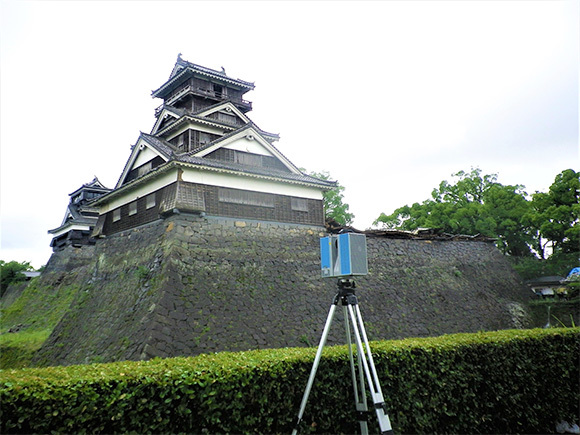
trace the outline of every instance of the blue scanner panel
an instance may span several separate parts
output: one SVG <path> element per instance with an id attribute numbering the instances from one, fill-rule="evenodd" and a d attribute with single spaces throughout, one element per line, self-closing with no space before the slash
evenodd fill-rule
<path id="1" fill-rule="evenodd" d="M 330 237 L 324 237 L 320 239 L 321 266 L 321 270 L 328 269 L 332 269 L 331 246 L 332 241 Z"/>
<path id="2" fill-rule="evenodd" d="M 352 273 L 351 267 L 350 242 L 349 234 L 339 234 L 339 246 L 340 254 L 339 252 L 340 264 L 340 275 L 351 275 Z"/>

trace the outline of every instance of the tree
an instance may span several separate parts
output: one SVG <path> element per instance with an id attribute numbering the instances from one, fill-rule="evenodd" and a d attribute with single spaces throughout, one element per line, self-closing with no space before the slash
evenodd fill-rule
<path id="1" fill-rule="evenodd" d="M 580 251 L 580 207 L 579 203 L 580 195 L 580 174 L 571 169 L 566 169 L 556 176 L 554 182 L 547 193 L 536 192 L 532 197 L 532 211 L 527 215 L 527 219 L 536 228 L 536 249 L 543 259 L 546 246 L 550 243 L 554 253 L 571 253 Z"/>
<path id="2" fill-rule="evenodd" d="M 6 262 L 0 259 L 0 296 L 3 296 L 5 292 L 9 285 L 17 282 L 25 280 L 25 276 L 21 272 L 32 270 L 32 268 L 29 262 L 24 262 L 20 263 L 15 261 Z"/>
<path id="3" fill-rule="evenodd" d="M 497 238 L 496 244 L 501 251 L 517 257 L 532 256 L 532 250 L 534 243 L 534 232 L 528 221 L 524 217 L 531 211 L 531 205 L 527 198 L 522 186 L 506 186 L 496 183 L 486 192 L 483 207 L 483 215 L 489 223 L 490 233 Z"/>
<path id="4" fill-rule="evenodd" d="M 381 223 L 387 228 L 394 228 L 406 230 L 414 230 L 418 228 L 435 228 L 452 234 L 481 235 L 497 238 L 497 246 L 503 253 L 519 256 L 530 256 L 533 239 L 529 225 L 523 218 L 530 210 L 530 205 L 526 198 L 527 194 L 523 190 L 523 186 L 505 186 L 497 182 L 497 174 L 482 175 L 480 169 L 472 169 L 469 173 L 461 171 L 451 175 L 458 179 L 454 184 L 444 180 L 432 192 L 432 199 L 399 208 L 390 215 L 381 214 L 374 223 Z"/>
<path id="5" fill-rule="evenodd" d="M 355 215 L 349 212 L 349 205 L 345 203 L 343 193 L 345 188 L 337 182 L 334 188 L 323 193 L 323 197 L 325 213 L 325 219 L 332 219 L 342 225 L 351 225 L 355 216 Z M 311 176 L 325 180 L 330 180 L 331 176 L 327 171 L 320 173 L 313 172 L 307 173 Z"/>

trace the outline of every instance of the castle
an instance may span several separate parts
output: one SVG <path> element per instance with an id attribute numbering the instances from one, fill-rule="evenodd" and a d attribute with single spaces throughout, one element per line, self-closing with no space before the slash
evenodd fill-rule
<path id="1" fill-rule="evenodd" d="M 334 280 L 320 278 L 319 239 L 328 234 L 324 225 L 323 194 L 336 184 L 304 174 L 273 145 L 279 136 L 260 129 L 247 116 L 253 105 L 242 97 L 255 85 L 186 61 L 179 56 L 167 81 L 151 94 L 162 99 L 151 133 L 141 133 L 114 188 L 109 190 L 95 180 L 74 192 L 62 226 L 52 231 L 54 251 L 39 284 L 53 293 L 71 289 L 76 297 L 34 359 L 37 365 L 66 364 L 193 355 L 206 352 L 292 346 L 315 346 L 336 288 Z M 490 239 L 427 234 L 367 231 L 369 274 L 357 280 L 361 307 L 370 340 L 520 327 L 526 325 L 524 302 L 528 294 L 521 281 Z M 343 330 L 339 327 L 328 335 L 328 344 L 344 343 Z"/>
<path id="2" fill-rule="evenodd" d="M 139 226 L 176 213 L 232 217 L 323 226 L 324 220 L 322 192 L 333 187 L 334 183 L 304 174 L 273 145 L 280 136 L 262 130 L 251 121 L 247 114 L 253 105 L 244 99 L 244 94 L 255 88 L 252 83 L 227 76 L 224 71 L 214 70 L 183 60 L 180 54 L 168 80 L 151 95 L 164 101 L 155 111 L 156 120 L 150 134 L 141 133 L 127 161 L 116 186 L 91 202 L 91 207 L 99 210 L 98 220 L 93 227 L 92 237 L 103 237 Z M 64 229 L 52 230 L 55 235 L 53 246 L 63 246 L 56 238 L 64 239 Z"/>

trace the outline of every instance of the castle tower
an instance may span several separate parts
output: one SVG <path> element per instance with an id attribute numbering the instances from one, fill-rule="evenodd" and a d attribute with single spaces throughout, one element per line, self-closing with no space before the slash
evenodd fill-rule
<path id="1" fill-rule="evenodd" d="M 54 251 L 62 249 L 66 246 L 71 245 L 75 247 L 80 247 L 84 245 L 94 244 L 94 240 L 91 236 L 99 215 L 98 210 L 93 204 L 97 198 L 111 191 L 112 190 L 107 188 L 96 177 L 89 183 L 83 184 L 82 186 L 70 194 L 70 200 L 64 217 L 60 226 L 47 232 L 54 235 L 50 245 Z"/>
<path id="2" fill-rule="evenodd" d="M 200 66 L 184 60 L 179 56 L 168 80 L 152 93 L 152 97 L 163 99 L 162 105 L 155 110 L 156 120 L 151 132 L 140 134 L 115 188 L 94 203 L 100 208 L 100 215 L 93 236 L 105 236 L 125 230 L 177 213 L 236 218 L 320 226 L 324 226 L 323 192 L 334 187 L 333 183 L 304 174 L 273 145 L 280 136 L 260 129 L 247 116 L 253 105 L 243 97 L 255 84 L 227 76 L 224 70 L 219 71 Z"/>

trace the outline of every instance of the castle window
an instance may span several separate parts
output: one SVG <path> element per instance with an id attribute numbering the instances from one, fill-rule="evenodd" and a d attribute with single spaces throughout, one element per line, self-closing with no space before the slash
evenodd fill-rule
<path id="1" fill-rule="evenodd" d="M 237 120 L 236 116 L 220 112 L 218 112 L 218 120 L 225 123 L 233 125 L 235 125 L 237 124 Z"/>
<path id="2" fill-rule="evenodd" d="M 150 161 L 137 168 L 137 177 L 140 177 L 146 174 L 151 171 L 152 167 L 152 162 Z"/>
<path id="3" fill-rule="evenodd" d="M 215 94 L 216 97 L 221 97 L 226 95 L 225 88 L 222 86 L 214 83 L 213 86 L 213 90 Z"/>
<path id="4" fill-rule="evenodd" d="M 301 198 L 291 198 L 291 209 L 294 211 L 302 211 L 307 212 L 309 211 L 307 199 Z"/>
<path id="5" fill-rule="evenodd" d="M 274 208 L 275 206 L 274 195 L 265 193 L 223 188 L 219 188 L 218 193 L 218 200 L 222 202 L 239 204 Z"/>
<path id="6" fill-rule="evenodd" d="M 184 150 L 185 148 L 185 133 L 182 133 L 182 134 L 178 136 L 178 141 L 177 145 L 179 149 Z"/>
<path id="7" fill-rule="evenodd" d="M 121 218 L 121 210 L 122 209 L 118 208 L 114 210 L 113 211 L 113 222 L 116 222 L 120 220 Z"/>
<path id="8" fill-rule="evenodd" d="M 199 132 L 199 140 L 200 144 L 205 144 L 211 142 L 211 134 L 209 133 L 203 132 Z"/>
<path id="9" fill-rule="evenodd" d="M 146 209 L 149 209 L 155 207 L 156 203 L 156 199 L 155 194 L 154 192 L 146 197 Z"/>
<path id="10" fill-rule="evenodd" d="M 235 154 L 236 162 L 242 164 L 252 166 L 262 166 L 262 155 L 236 151 Z"/>
<path id="11" fill-rule="evenodd" d="M 129 203 L 129 210 L 128 215 L 131 216 L 137 214 L 137 201 L 136 201 Z"/>

